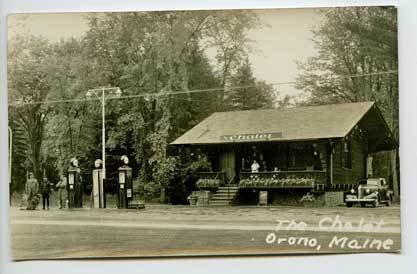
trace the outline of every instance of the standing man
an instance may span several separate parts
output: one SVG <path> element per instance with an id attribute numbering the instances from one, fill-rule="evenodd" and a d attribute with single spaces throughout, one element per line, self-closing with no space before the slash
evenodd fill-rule
<path id="1" fill-rule="evenodd" d="M 39 190 L 39 184 L 37 180 L 34 176 L 33 172 L 29 172 L 29 178 L 26 183 L 25 187 L 25 191 L 27 195 L 27 210 L 35 210 L 39 202 L 39 198 L 38 194 Z"/>
<path id="2" fill-rule="evenodd" d="M 45 203 L 46 201 L 47 210 L 49 210 L 49 198 L 51 190 L 51 184 L 48 180 L 47 177 L 43 177 L 43 180 L 41 184 L 41 188 L 42 200 L 43 210 L 45 210 Z"/>
<path id="3" fill-rule="evenodd" d="M 66 200 L 66 193 L 67 179 L 65 176 L 61 176 L 61 177 L 60 181 L 56 184 L 56 188 L 58 193 L 58 201 L 59 209 L 65 208 Z"/>

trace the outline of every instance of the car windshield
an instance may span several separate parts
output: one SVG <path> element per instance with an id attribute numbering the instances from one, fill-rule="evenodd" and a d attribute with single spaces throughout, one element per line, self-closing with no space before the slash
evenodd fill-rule
<path id="1" fill-rule="evenodd" d="M 378 180 L 374 179 L 376 180 L 369 180 L 368 178 L 367 183 L 369 185 L 373 185 L 378 186 Z"/>

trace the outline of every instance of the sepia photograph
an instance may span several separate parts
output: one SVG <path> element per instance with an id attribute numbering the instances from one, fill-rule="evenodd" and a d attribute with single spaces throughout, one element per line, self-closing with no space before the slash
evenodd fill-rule
<path id="1" fill-rule="evenodd" d="M 354 6 L 346 7 L 262 9 L 194 10 L 67 13 L 8 13 L 7 56 L 10 234 L 12 260 L 29 260 L 99 258 L 165 258 L 169 257 L 275 255 L 353 253 L 401 253 L 398 53 L 397 8 L 393 6 Z"/>

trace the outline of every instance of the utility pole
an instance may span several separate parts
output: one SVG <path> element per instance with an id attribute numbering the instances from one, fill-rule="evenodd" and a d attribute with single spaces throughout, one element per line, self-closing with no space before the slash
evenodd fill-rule
<path id="1" fill-rule="evenodd" d="M 105 108 L 106 92 L 108 92 L 110 96 L 111 95 L 115 95 L 116 97 L 120 97 L 122 93 L 122 92 L 119 87 L 103 87 L 101 88 L 91 89 L 87 91 L 86 96 L 88 98 L 90 98 L 93 94 L 98 99 L 99 99 L 101 103 L 102 117 L 102 164 L 103 177 L 101 178 L 105 179 L 106 177 L 106 163 L 105 146 L 106 142 L 105 131 Z M 101 96 L 99 96 L 99 93 L 101 93 Z"/>

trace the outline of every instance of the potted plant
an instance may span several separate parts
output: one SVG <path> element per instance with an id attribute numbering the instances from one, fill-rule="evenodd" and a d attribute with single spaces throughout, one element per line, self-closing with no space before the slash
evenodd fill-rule
<path id="1" fill-rule="evenodd" d="M 197 201 L 197 197 L 198 198 L 196 194 L 194 193 L 193 193 L 187 197 L 188 203 L 189 201 L 190 206 L 192 206 L 196 205 Z"/>

